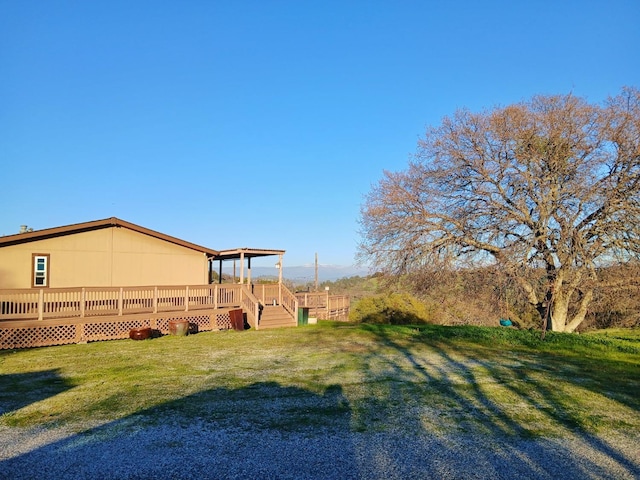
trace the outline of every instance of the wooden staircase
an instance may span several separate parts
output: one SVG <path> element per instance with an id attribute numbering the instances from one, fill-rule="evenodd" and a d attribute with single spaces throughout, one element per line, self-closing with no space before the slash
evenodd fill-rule
<path id="1" fill-rule="evenodd" d="M 280 305 L 275 306 L 271 305 L 265 305 L 262 311 L 259 324 L 259 329 L 277 328 L 286 327 L 293 327 L 297 326 L 297 319 L 294 318 Z"/>

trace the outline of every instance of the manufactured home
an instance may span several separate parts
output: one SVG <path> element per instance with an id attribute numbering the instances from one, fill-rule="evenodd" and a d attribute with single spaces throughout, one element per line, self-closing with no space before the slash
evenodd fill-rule
<path id="1" fill-rule="evenodd" d="M 243 309 L 246 325 L 255 329 L 298 325 L 298 299 L 282 284 L 282 262 L 284 250 L 241 248 L 220 251 L 205 247 L 115 218 L 34 231 L 26 230 L 18 234 L 0 237 L 0 348 L 17 348 L 123 338 L 134 328 L 149 327 L 166 334 L 170 320 L 187 319 L 196 330 L 228 329 L 231 325 L 231 310 Z M 253 285 L 251 281 L 251 258 L 269 256 L 278 256 L 279 276 L 277 283 Z M 212 284 L 213 273 L 217 263 L 222 281 L 222 265 L 224 261 L 240 262 L 239 282 Z"/>
<path id="2" fill-rule="evenodd" d="M 94 287 L 161 285 L 197 285 L 209 283 L 209 271 L 211 262 L 220 252 L 204 247 L 115 218 L 100 220 L 0 237 L 0 289 Z"/>

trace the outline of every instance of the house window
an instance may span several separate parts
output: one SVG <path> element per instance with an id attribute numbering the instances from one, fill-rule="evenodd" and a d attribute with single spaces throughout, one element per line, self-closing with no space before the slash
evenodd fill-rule
<path id="1" fill-rule="evenodd" d="M 32 259 L 32 274 L 32 283 L 33 287 L 49 287 L 49 254 L 33 254 Z"/>

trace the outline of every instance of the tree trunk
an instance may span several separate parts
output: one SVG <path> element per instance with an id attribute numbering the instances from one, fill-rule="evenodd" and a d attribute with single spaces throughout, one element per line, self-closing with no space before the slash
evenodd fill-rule
<path id="1" fill-rule="evenodd" d="M 568 306 L 569 304 L 568 299 L 565 294 L 558 294 L 554 299 L 551 310 L 551 317 L 552 331 L 557 332 L 564 332 L 567 323 L 568 311 Z"/>
<path id="2" fill-rule="evenodd" d="M 593 298 L 593 290 L 591 289 L 583 293 L 577 313 L 574 316 L 568 323 L 565 329 L 565 331 L 569 333 L 574 332 L 577 327 L 583 322 L 586 316 L 588 309 L 589 304 L 590 304 Z"/>
<path id="3" fill-rule="evenodd" d="M 554 332 L 561 332 L 572 333 L 583 322 L 586 317 L 589 305 L 593 298 L 593 290 L 588 290 L 582 294 L 579 304 L 578 310 L 571 319 L 568 314 L 570 299 L 573 292 L 558 292 L 552 297 L 551 308 L 545 309 L 545 313 L 548 313 L 548 317 L 543 316 L 543 319 L 546 323 L 548 330 L 549 328 Z"/>
<path id="4" fill-rule="evenodd" d="M 516 278 L 520 285 L 526 292 L 530 303 L 534 305 L 539 314 L 542 321 L 543 331 L 563 332 L 572 333 L 583 322 L 586 317 L 589 305 L 593 298 L 593 290 L 587 290 L 581 293 L 578 310 L 572 318 L 569 317 L 569 311 L 570 301 L 572 297 L 576 292 L 575 288 L 568 287 L 563 281 L 563 276 L 554 272 L 547 280 L 549 284 L 553 285 L 544 294 L 544 300 L 539 297 L 534 285 L 522 279 Z M 568 288 L 562 289 L 563 284 Z"/>

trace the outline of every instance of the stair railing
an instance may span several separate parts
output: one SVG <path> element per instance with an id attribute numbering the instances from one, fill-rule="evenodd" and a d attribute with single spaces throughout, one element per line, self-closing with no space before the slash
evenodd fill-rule
<path id="1" fill-rule="evenodd" d="M 279 290 L 280 303 L 289 314 L 297 321 L 298 315 L 298 301 L 295 295 L 283 284 L 279 284 L 280 289 Z"/>
<path id="2" fill-rule="evenodd" d="M 243 310 L 247 315 L 247 321 L 252 328 L 259 331 L 259 313 L 260 311 L 258 298 L 251 292 L 250 285 L 242 285 L 241 294 L 241 306 Z"/>

